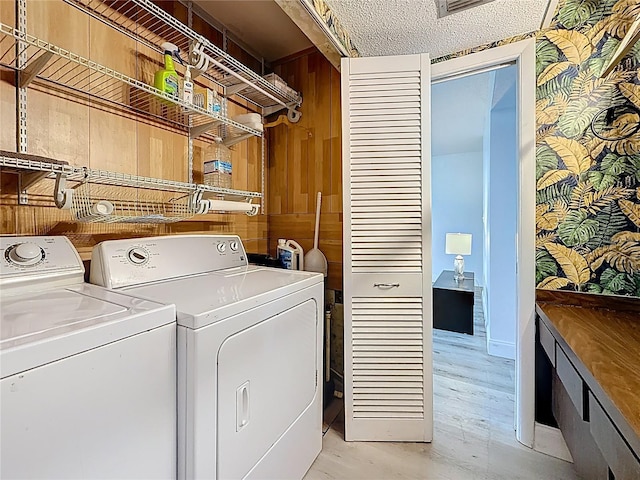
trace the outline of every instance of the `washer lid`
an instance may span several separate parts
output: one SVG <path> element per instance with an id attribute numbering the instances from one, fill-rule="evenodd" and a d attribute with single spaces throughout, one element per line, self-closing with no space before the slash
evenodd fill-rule
<path id="1" fill-rule="evenodd" d="M 172 302 L 176 305 L 178 324 L 193 329 L 205 326 L 311 286 L 323 282 L 323 275 L 319 273 L 286 270 L 255 266 L 246 266 L 194 276 L 186 277 L 120 290 L 132 295 L 156 301 Z"/>
<path id="2" fill-rule="evenodd" d="M 11 340 L 13 345 L 49 336 L 57 332 L 68 332 L 78 328 L 83 328 L 89 324 L 95 323 L 96 319 L 106 321 L 109 316 L 128 311 L 124 306 L 108 303 L 67 290 L 56 290 L 47 292 L 2 300 L 2 323 L 0 327 L 0 340 L 4 348 L 5 341 Z"/>
<path id="3" fill-rule="evenodd" d="M 74 288 L 49 290 L 43 292 L 0 297 L 0 370 L 2 378 L 17 373 L 158 327 L 175 321 L 175 308 L 131 297 L 90 285 L 83 285 Z"/>

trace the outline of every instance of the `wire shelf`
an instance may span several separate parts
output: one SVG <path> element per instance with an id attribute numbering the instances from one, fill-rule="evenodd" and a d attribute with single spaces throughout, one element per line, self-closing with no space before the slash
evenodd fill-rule
<path id="1" fill-rule="evenodd" d="M 27 34 L 21 33 L 9 25 L 0 23 L 0 65 L 15 70 L 19 70 L 25 82 L 36 76 L 49 82 L 115 105 L 129 109 L 167 123 L 174 127 L 198 132 L 198 137 L 223 125 L 235 131 L 240 131 L 249 136 L 262 136 L 262 132 L 243 125 L 225 117 L 213 114 L 202 108 L 185 102 L 139 80 L 132 78 L 100 64 Z M 26 55 L 27 60 L 25 69 L 18 69 L 18 61 L 22 54 Z"/>
<path id="2" fill-rule="evenodd" d="M 219 48 L 208 40 L 173 17 L 149 0 L 132 0 L 127 2 L 108 0 L 64 0 L 68 3 L 117 30 L 161 53 L 159 47 L 163 42 L 168 41 L 178 46 L 182 52 L 191 52 L 195 49 L 205 55 L 210 61 L 205 73 L 206 77 L 222 86 L 230 88 L 228 94 L 236 94 L 263 108 L 272 108 L 276 106 L 293 110 L 302 104 L 302 96 L 291 89 L 284 89 L 268 81 Z"/>
<path id="3" fill-rule="evenodd" d="M 47 178 L 54 178 L 58 175 L 64 176 L 68 182 L 90 182 L 108 185 L 132 187 L 179 192 L 191 192 L 197 190 L 199 186 L 194 184 L 114 172 L 92 169 L 45 161 L 16 158 L 4 155 L 0 157 L 0 165 L 3 169 L 18 173 L 30 171 L 47 173 Z M 251 197 L 255 192 L 247 192 Z"/>
<path id="4" fill-rule="evenodd" d="M 54 199 L 59 208 L 70 208 L 74 219 L 81 222 L 99 223 L 170 223 L 179 221 L 214 209 L 210 200 L 221 200 L 246 204 L 262 197 L 260 192 L 244 191 L 135 175 L 80 167 L 50 161 L 38 160 L 36 156 L 17 154 L 11 157 L 9 152 L 1 152 L 0 157 L 0 168 L 5 171 L 28 176 L 29 182 L 22 185 L 26 188 L 44 179 L 57 179 L 53 194 Z M 256 214 L 255 208 L 250 214 Z M 19 193 L 26 196 L 26 192 Z"/>

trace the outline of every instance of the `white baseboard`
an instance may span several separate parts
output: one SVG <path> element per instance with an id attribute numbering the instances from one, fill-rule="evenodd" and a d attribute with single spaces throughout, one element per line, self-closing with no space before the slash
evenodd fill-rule
<path id="1" fill-rule="evenodd" d="M 510 342 L 506 342 L 492 339 L 487 336 L 487 353 L 490 355 L 515 360 L 516 353 L 515 344 Z"/>
<path id="2" fill-rule="evenodd" d="M 545 425 L 536 422 L 534 428 L 534 442 L 533 449 L 541 453 L 573 463 L 573 460 L 570 452 L 559 429 Z"/>
<path id="3" fill-rule="evenodd" d="M 487 288 L 483 287 L 482 292 L 482 297 L 481 295 L 484 317 L 484 321 L 485 331 L 489 330 L 488 329 L 488 320 L 489 316 L 487 292 L 488 290 Z"/>

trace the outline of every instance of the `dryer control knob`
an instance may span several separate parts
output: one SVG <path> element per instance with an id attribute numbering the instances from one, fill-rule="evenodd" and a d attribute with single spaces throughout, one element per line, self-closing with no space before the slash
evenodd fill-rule
<path id="1" fill-rule="evenodd" d="M 234 252 L 238 251 L 239 247 L 239 243 L 236 241 L 234 240 L 229 243 L 230 249 Z"/>
<path id="2" fill-rule="evenodd" d="M 10 251 L 10 259 L 15 263 L 22 265 L 28 265 L 36 263 L 43 258 L 42 251 L 38 245 L 30 242 L 17 245 Z"/>
<path id="3" fill-rule="evenodd" d="M 139 265 L 146 263 L 149 257 L 148 252 L 142 248 L 136 247 L 129 250 L 127 255 L 129 260 L 133 263 Z"/>
<path id="4" fill-rule="evenodd" d="M 218 251 L 218 252 L 223 253 L 226 251 L 226 244 L 224 243 L 218 243 L 216 247 Z"/>

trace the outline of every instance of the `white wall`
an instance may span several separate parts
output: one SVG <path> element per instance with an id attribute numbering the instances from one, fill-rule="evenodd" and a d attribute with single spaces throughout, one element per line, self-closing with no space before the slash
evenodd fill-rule
<path id="1" fill-rule="evenodd" d="M 476 284 L 482 285 L 483 269 L 484 234 L 483 229 L 483 187 L 482 183 L 483 169 L 483 151 L 477 151 L 455 154 L 433 156 L 431 162 L 432 192 L 432 273 L 434 282 L 443 270 L 453 270 L 454 255 L 445 255 L 445 233 L 472 233 L 472 254 L 464 257 L 465 271 L 474 273 Z"/>
<path id="2" fill-rule="evenodd" d="M 490 266 L 486 275 L 487 285 L 486 298 L 488 302 L 487 315 L 487 344 L 489 354 L 515 359 L 516 323 L 517 312 L 516 305 L 516 242 L 517 220 L 517 170 L 515 88 L 515 76 L 513 85 L 500 99 L 490 112 L 489 145 L 485 150 L 489 155 L 484 175 L 488 183 L 485 210 L 488 234 L 486 253 Z M 508 75 L 509 68 L 496 74 Z"/>
<path id="3" fill-rule="evenodd" d="M 488 300 L 488 293 L 490 289 L 491 261 L 490 263 L 490 247 L 491 243 L 489 217 L 490 219 L 490 203 L 489 199 L 490 171 L 491 137 L 491 121 L 490 123 L 491 114 L 490 109 L 487 114 L 488 120 L 485 125 L 485 132 L 483 138 L 483 231 L 484 235 L 483 256 L 483 277 L 481 285 L 483 286 L 482 297 L 485 325 L 488 330 L 488 320 L 490 317 L 491 306 Z"/>

